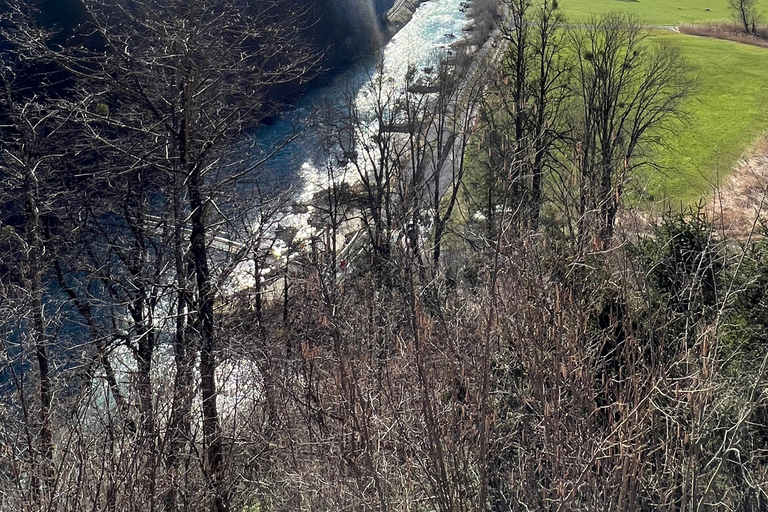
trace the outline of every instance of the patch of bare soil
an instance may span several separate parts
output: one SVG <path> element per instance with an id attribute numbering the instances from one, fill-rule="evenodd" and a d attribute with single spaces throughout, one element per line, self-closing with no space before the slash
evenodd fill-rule
<path id="1" fill-rule="evenodd" d="M 709 214 L 717 227 L 727 236 L 743 240 L 748 238 L 754 226 L 758 227 L 754 235 L 759 235 L 759 224 L 756 220 L 768 220 L 768 137 L 765 137 L 751 152 L 749 156 L 741 160 L 733 174 L 729 177 L 716 193 L 708 205 Z"/>

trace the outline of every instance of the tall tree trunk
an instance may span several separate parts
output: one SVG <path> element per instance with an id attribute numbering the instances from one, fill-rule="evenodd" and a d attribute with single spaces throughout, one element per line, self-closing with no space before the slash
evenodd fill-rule
<path id="1" fill-rule="evenodd" d="M 51 416 L 52 398 L 53 394 L 44 318 L 42 271 L 40 259 L 42 248 L 37 179 L 33 170 L 28 163 L 25 167 L 26 223 L 25 229 L 26 233 L 28 270 L 26 275 L 31 302 L 30 306 L 32 318 L 30 334 L 34 343 L 39 372 L 40 422 L 40 465 L 43 491 L 44 495 L 50 491 L 53 475 L 53 453 Z"/>
<path id="2" fill-rule="evenodd" d="M 197 326 L 200 339 L 200 366 L 203 421 L 203 433 L 205 448 L 205 462 L 214 494 L 212 508 L 216 512 L 228 511 L 227 498 L 222 492 L 221 486 L 224 466 L 220 424 L 218 415 L 216 399 L 217 395 L 215 379 L 214 299 L 207 254 L 206 239 L 205 206 L 202 195 L 202 179 L 199 168 L 195 167 L 189 175 L 188 189 L 191 212 L 191 250 L 193 266 L 195 273 L 198 296 L 198 308 Z"/>
<path id="3" fill-rule="evenodd" d="M 94 320 L 91 305 L 87 300 L 81 300 L 73 289 L 66 281 L 63 268 L 59 260 L 55 259 L 53 263 L 60 289 L 66 293 L 84 320 L 91 334 L 92 340 L 96 349 L 96 362 L 102 366 L 108 386 L 117 407 L 123 419 L 125 428 L 132 433 L 136 433 L 136 426 L 130 415 L 129 407 L 118 384 L 114 369 L 112 366 L 103 341 L 100 336 Z"/>
<path id="4" fill-rule="evenodd" d="M 139 403 L 141 419 L 140 423 L 143 435 L 148 442 L 154 443 L 154 419 L 152 399 L 151 365 L 154 346 L 154 332 L 147 326 L 148 320 L 142 311 L 144 307 L 143 300 L 137 300 L 134 306 L 133 316 L 137 335 L 137 350 L 136 354 L 137 370 L 137 381 L 136 385 L 139 396 Z"/>
<path id="5" fill-rule="evenodd" d="M 188 274 L 188 260 L 183 241 L 181 205 L 177 196 L 174 200 L 174 243 L 177 290 L 176 322 L 174 344 L 174 355 L 175 371 L 171 417 L 169 421 L 165 449 L 166 464 L 171 478 L 165 498 L 165 511 L 170 512 L 178 510 L 179 492 L 180 483 L 183 479 L 179 474 L 184 456 L 184 451 L 191 433 L 191 413 L 193 394 L 193 375 L 196 352 L 190 342 L 188 330 L 189 307 Z"/>

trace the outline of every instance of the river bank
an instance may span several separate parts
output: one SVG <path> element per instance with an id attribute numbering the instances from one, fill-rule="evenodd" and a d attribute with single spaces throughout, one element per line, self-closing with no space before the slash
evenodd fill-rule
<path id="1" fill-rule="evenodd" d="M 387 40 L 391 38 L 411 20 L 416 10 L 425 0 L 395 0 L 393 7 L 383 15 L 383 22 L 385 27 Z"/>
<path id="2" fill-rule="evenodd" d="M 421 73 L 435 65 L 435 59 L 441 54 L 468 50 L 459 48 L 467 44 L 470 34 L 464 30 L 468 24 L 465 0 L 422 0 L 409 21 L 382 47 L 377 55 L 358 63 L 325 87 L 314 89 L 276 122 L 257 131 L 253 136 L 263 149 L 261 155 L 269 154 L 271 148 L 279 147 L 283 141 L 293 138 L 292 142 L 272 155 L 262 172 L 262 183 L 276 182 L 275 187 L 284 188 L 293 206 L 273 221 L 281 235 L 274 243 L 261 266 L 271 268 L 262 277 L 264 296 L 274 298 L 281 296 L 276 280 L 288 257 L 324 232 L 322 217 L 323 206 L 317 202 L 327 196 L 329 187 L 340 179 L 353 188 L 358 181 L 357 171 L 351 168 L 335 170 L 335 178 L 329 178 L 328 168 L 338 166 L 333 148 L 324 147 L 322 134 L 332 130 L 334 121 L 354 101 L 355 109 L 362 118 L 372 117 L 369 83 L 383 72 L 385 78 L 381 81 L 394 93 L 405 88 L 407 69 L 412 68 Z M 359 226 L 347 222 L 338 241 L 339 250 L 353 239 Z M 245 271 L 234 289 L 247 288 L 254 285 L 253 279 Z M 400 9 L 409 9 L 416 5 L 416 0 L 404 0 Z M 296 119 L 303 120 L 303 131 L 296 136 Z M 269 292 L 270 285 L 277 285 Z"/>

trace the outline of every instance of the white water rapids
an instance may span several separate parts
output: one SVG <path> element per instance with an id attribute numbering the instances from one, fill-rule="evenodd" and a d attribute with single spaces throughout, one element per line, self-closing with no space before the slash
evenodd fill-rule
<path id="1" fill-rule="evenodd" d="M 423 69 L 434 65 L 438 55 L 447 51 L 450 44 L 461 38 L 468 21 L 461 7 L 464 0 L 428 0 L 420 5 L 409 22 L 382 48 L 378 57 L 368 59 L 343 73 L 328 86 L 310 92 L 281 118 L 276 124 L 260 129 L 255 135 L 256 140 L 265 148 L 273 147 L 289 137 L 293 130 L 297 118 L 306 118 L 322 108 L 343 109 L 345 98 L 354 97 L 355 107 L 363 120 L 372 109 L 367 93 L 371 82 L 379 79 L 378 73 L 383 72 L 383 82 L 395 92 L 404 90 L 406 71 L 412 66 L 419 74 Z M 317 132 L 323 127 L 310 125 L 309 129 L 276 155 L 267 165 L 269 177 L 281 179 L 297 191 L 296 202 L 307 206 L 314 194 L 330 185 L 324 168 L 328 154 L 320 150 Z M 311 236 L 311 228 L 308 224 L 309 213 L 293 213 L 281 223 L 296 229 L 298 239 Z M 376 69 L 381 62 L 381 70 Z"/>
<path id="2" fill-rule="evenodd" d="M 267 151 L 292 135 L 296 118 L 311 119 L 313 113 L 322 108 L 343 107 L 345 99 L 353 96 L 356 108 L 363 119 L 372 107 L 367 97 L 368 86 L 382 71 L 384 83 L 396 93 L 404 89 L 406 71 L 411 67 L 419 71 L 434 65 L 437 57 L 448 50 L 449 45 L 462 37 L 467 20 L 461 8 L 462 0 L 428 0 L 417 9 L 411 21 L 400 30 L 381 51 L 379 58 L 372 58 L 344 72 L 328 86 L 311 91 L 274 124 L 257 130 L 254 136 Z M 267 163 L 267 173 L 290 184 L 298 204 L 307 205 L 316 192 L 329 185 L 322 159 L 328 158 L 327 153 L 318 150 L 318 132 L 323 127 L 309 122 L 309 126 L 302 135 L 278 153 Z M 219 366 L 216 373 L 219 390 L 218 402 L 224 418 L 248 401 L 241 390 L 248 389 L 247 396 L 257 396 L 261 378 L 256 364 L 249 361 L 225 360 Z M 173 358 L 170 345 L 162 344 L 153 357 L 153 380 L 156 395 L 168 397 L 172 386 Z M 308 220 L 312 212 L 299 209 L 279 220 L 282 226 L 295 229 L 298 240 L 313 235 Z M 120 379 L 124 380 L 136 370 L 134 360 L 127 348 L 118 348 L 110 356 Z M 253 263 L 246 261 L 232 274 L 233 280 L 228 291 L 234 291 L 252 287 L 254 283 Z M 103 385 L 97 392 L 99 405 L 109 404 L 111 394 Z M 278 261 L 290 257 L 278 243 L 275 255 Z M 158 403 L 158 416 L 165 416 L 170 412 Z M 194 407 L 200 408 L 199 399 Z M 376 69 L 381 62 L 381 71 Z"/>

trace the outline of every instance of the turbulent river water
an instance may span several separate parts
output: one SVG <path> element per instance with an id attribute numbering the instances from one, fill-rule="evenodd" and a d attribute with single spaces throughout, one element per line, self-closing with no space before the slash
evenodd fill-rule
<path id="1" fill-rule="evenodd" d="M 462 36 L 467 19 L 461 7 L 464 0 L 428 0 L 420 5 L 409 22 L 380 50 L 379 55 L 370 57 L 342 73 L 330 85 L 310 91 L 275 123 L 257 130 L 253 135 L 262 151 L 268 151 L 290 137 L 298 125 L 306 126 L 296 139 L 269 160 L 264 175 L 284 186 L 289 186 L 295 190 L 297 201 L 307 203 L 316 191 L 327 184 L 326 173 L 318 170 L 323 164 L 325 154 L 321 151 L 318 133 L 322 127 L 313 115 L 323 109 L 342 108 L 348 98 L 354 98 L 356 108 L 365 118 L 365 110 L 370 108 L 366 99 L 366 86 L 382 71 L 387 85 L 396 91 L 403 88 L 406 70 L 412 65 L 417 71 L 431 66 L 441 52 L 447 52 L 450 44 Z M 295 215 L 292 223 L 300 231 L 306 227 L 306 219 L 301 215 Z"/>
<path id="2" fill-rule="evenodd" d="M 466 0 L 428 0 L 420 5 L 410 22 L 398 32 L 380 52 L 380 56 L 374 56 L 345 71 L 329 85 L 309 92 L 274 124 L 257 130 L 253 135 L 265 152 L 291 136 L 298 120 L 306 126 L 301 135 L 270 159 L 262 176 L 280 182 L 282 187 L 289 187 L 297 203 L 306 205 L 317 191 L 328 184 L 325 171 L 320 171 L 328 154 L 318 149 L 322 124 L 315 115 L 318 111 L 341 108 L 351 97 L 362 118 L 371 103 L 366 96 L 367 85 L 382 72 L 385 83 L 396 92 L 404 88 L 406 71 L 411 66 L 418 70 L 431 66 L 441 54 L 447 52 L 451 44 L 462 37 L 468 21 L 460 5 Z M 222 362 L 217 371 L 220 393 L 218 400 L 224 416 L 236 406 L 242 398 L 238 390 L 260 388 L 261 376 L 256 365 L 243 360 L 231 361 Z M 309 234 L 308 215 L 303 207 L 281 219 L 281 225 L 295 228 L 300 239 Z M 234 272 L 235 288 L 251 286 L 253 276 L 247 272 Z M 169 353 L 164 359 L 166 363 L 172 359 Z"/>
<path id="3" fill-rule="evenodd" d="M 307 126 L 303 134 L 269 160 L 263 175 L 293 190 L 298 202 L 306 202 L 325 183 L 324 174 L 318 171 L 322 154 L 317 151 L 319 126 L 312 115 L 323 106 L 332 105 L 341 106 L 348 97 L 353 97 L 358 109 L 365 110 L 367 102 L 364 91 L 367 84 L 376 76 L 378 63 L 383 62 L 383 72 L 390 87 L 402 90 L 406 69 L 412 65 L 418 70 L 431 65 L 440 51 L 446 51 L 450 44 L 461 37 L 467 20 L 461 9 L 462 0 L 428 0 L 419 7 L 410 22 L 396 34 L 380 52 L 380 56 L 367 59 L 342 73 L 329 85 L 309 92 L 273 124 L 259 129 L 252 134 L 262 151 L 268 151 L 293 134 L 297 119 Z M 257 368 L 244 362 L 229 361 L 217 370 L 225 410 L 236 402 L 237 391 L 242 385 L 257 386 L 260 378 Z M 153 365 L 153 375 L 162 382 L 162 376 L 171 375 L 173 358 L 169 344 L 163 344 L 157 351 Z M 121 377 L 135 371 L 134 360 L 127 349 L 118 347 L 111 355 L 116 370 Z M 299 232 L 308 227 L 306 214 L 294 213 L 282 221 L 295 227 Z M 77 322 L 71 321 L 59 333 L 76 340 L 85 334 Z M 99 404 L 109 403 L 109 393 L 105 388 L 100 390 Z M 241 286 L 248 286 L 247 273 L 243 273 Z M 50 294 L 54 296 L 59 293 L 54 289 Z M 0 386 L 4 382 L 0 374 Z"/>

